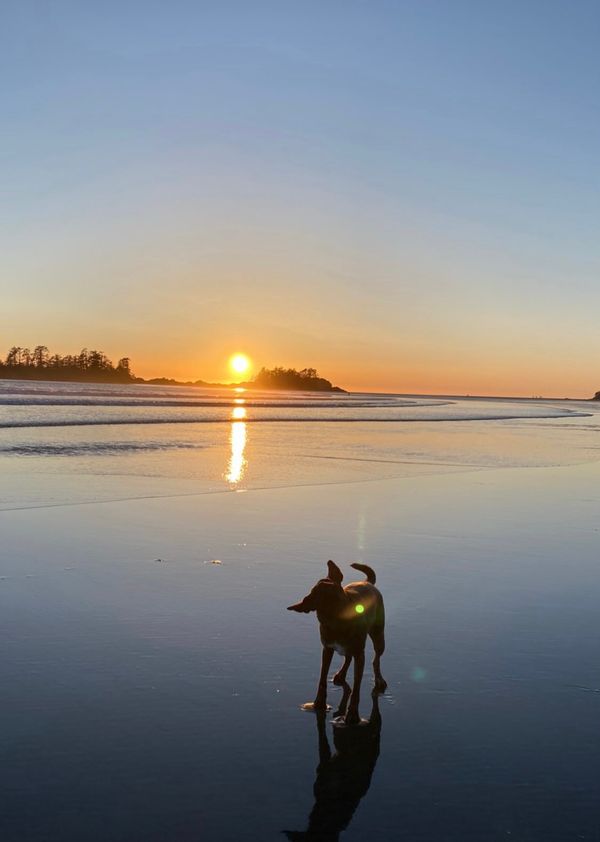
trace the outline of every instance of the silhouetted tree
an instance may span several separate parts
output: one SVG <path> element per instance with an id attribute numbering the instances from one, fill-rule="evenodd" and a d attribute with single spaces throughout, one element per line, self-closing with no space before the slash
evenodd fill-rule
<path id="1" fill-rule="evenodd" d="M 130 357 L 124 357 L 118 360 L 116 369 L 118 372 L 130 375 Z"/>
<path id="2" fill-rule="evenodd" d="M 83 348 L 80 352 L 77 358 L 77 363 L 78 367 L 84 370 L 88 368 L 88 353 L 87 348 Z"/>
<path id="3" fill-rule="evenodd" d="M 13 346 L 7 354 L 6 359 L 6 366 L 10 367 L 19 366 L 21 363 L 21 348 L 17 346 Z"/>
<path id="4" fill-rule="evenodd" d="M 48 350 L 47 346 L 43 345 L 39 345 L 35 347 L 33 354 L 33 364 L 38 368 L 43 368 L 47 365 L 48 361 Z"/>

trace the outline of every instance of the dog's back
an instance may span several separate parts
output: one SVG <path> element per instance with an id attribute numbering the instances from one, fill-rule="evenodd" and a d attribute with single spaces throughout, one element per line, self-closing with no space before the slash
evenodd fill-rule
<path id="1" fill-rule="evenodd" d="M 385 624 L 385 612 L 383 598 L 380 592 L 376 586 L 368 581 L 361 581 L 348 584 L 344 589 L 345 593 L 349 596 L 354 613 L 362 617 L 368 633 L 374 627 L 379 627 L 383 628 Z"/>

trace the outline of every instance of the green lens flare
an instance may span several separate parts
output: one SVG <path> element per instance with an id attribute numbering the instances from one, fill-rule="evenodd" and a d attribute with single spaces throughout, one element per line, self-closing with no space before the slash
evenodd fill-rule
<path id="1" fill-rule="evenodd" d="M 364 613 L 365 609 L 364 605 L 360 604 L 356 604 L 358 605 L 355 605 L 355 610 L 357 614 L 361 614 Z"/>

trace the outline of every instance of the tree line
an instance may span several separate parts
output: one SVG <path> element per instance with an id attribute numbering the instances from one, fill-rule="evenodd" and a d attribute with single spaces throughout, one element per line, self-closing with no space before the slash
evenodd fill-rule
<path id="1" fill-rule="evenodd" d="M 14 346 L 10 348 L 4 360 L 0 360 L 0 378 L 47 380 L 88 380 L 100 382 L 115 382 L 122 383 L 133 382 L 137 380 L 130 370 L 130 357 L 121 357 L 115 366 L 103 351 L 83 349 L 77 354 L 69 354 L 62 356 L 56 353 L 51 354 L 47 346 L 39 345 L 32 350 L 26 347 Z"/>
<path id="2" fill-rule="evenodd" d="M 319 376 L 317 370 L 313 368 L 305 368 L 299 371 L 291 368 L 276 367 L 272 369 L 262 367 L 250 385 L 266 389 L 280 389 L 314 391 L 344 391 L 339 387 L 333 386 L 330 381 Z"/>

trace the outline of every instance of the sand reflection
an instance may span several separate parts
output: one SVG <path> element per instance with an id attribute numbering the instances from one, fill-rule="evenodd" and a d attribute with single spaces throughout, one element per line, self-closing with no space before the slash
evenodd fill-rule
<path id="1" fill-rule="evenodd" d="M 240 482 L 244 475 L 247 463 L 245 455 L 247 436 L 246 424 L 244 419 L 246 418 L 246 409 L 242 406 L 236 406 L 232 411 L 232 420 L 230 437 L 231 453 L 225 478 L 230 485 L 235 486 Z"/>

